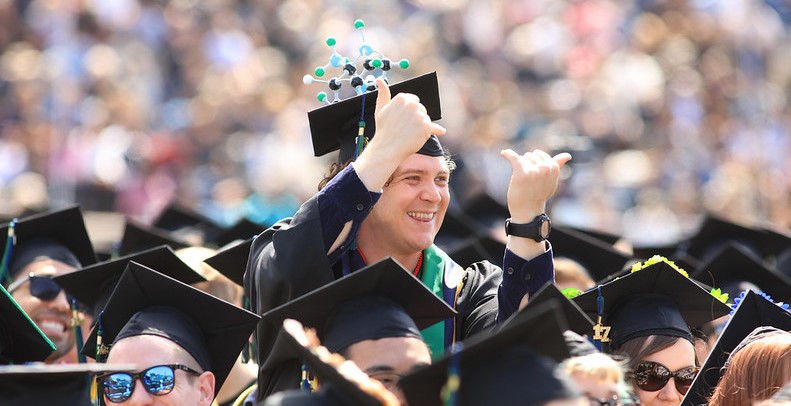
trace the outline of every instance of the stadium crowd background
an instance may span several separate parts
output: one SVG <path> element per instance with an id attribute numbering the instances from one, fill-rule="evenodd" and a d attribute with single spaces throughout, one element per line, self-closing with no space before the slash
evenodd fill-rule
<path id="1" fill-rule="evenodd" d="M 791 11 L 782 0 L 338 0 L 0 0 L 0 213 L 4 216 L 76 202 L 85 210 L 117 211 L 147 222 L 172 200 L 182 201 L 227 226 L 244 216 L 265 225 L 293 212 L 313 192 L 333 157 L 313 158 L 306 112 L 322 105 L 315 99 L 321 85 L 304 85 L 301 78 L 330 57 L 326 37 L 337 37 L 340 52 L 352 55 L 363 40 L 352 24 L 357 18 L 365 20 L 365 39 L 393 60 L 410 59 L 411 68 L 389 74 L 393 82 L 434 70 L 439 72 L 444 124 L 449 130 L 443 141 L 461 164 L 453 182 L 457 200 L 483 190 L 504 201 L 509 168 L 498 152 L 503 148 L 571 151 L 575 157 L 550 211 L 554 221 L 618 233 L 640 245 L 669 243 L 694 230 L 705 211 L 745 223 L 791 227 L 791 117 L 788 100 L 791 95 Z"/>

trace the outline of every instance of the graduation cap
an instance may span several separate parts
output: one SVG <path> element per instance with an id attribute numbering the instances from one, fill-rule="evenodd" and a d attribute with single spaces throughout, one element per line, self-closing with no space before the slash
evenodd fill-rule
<path id="1" fill-rule="evenodd" d="M 504 224 L 505 219 L 510 217 L 510 213 L 507 207 L 497 199 L 485 192 L 480 192 L 470 197 L 462 204 L 462 208 L 465 214 L 482 226 L 488 229 L 498 227 Z"/>
<path id="2" fill-rule="evenodd" d="M 791 330 L 791 313 L 753 291 L 746 291 L 740 301 L 737 307 L 703 365 L 699 373 L 684 398 L 681 404 L 690 406 L 703 404 L 707 404 L 708 400 L 722 375 L 722 368 L 726 363 L 730 354 L 755 328 L 762 326 L 770 326 L 787 331 Z"/>
<path id="3" fill-rule="evenodd" d="M 267 228 L 246 218 L 243 218 L 229 228 L 226 229 L 221 232 L 214 241 L 218 247 L 222 247 L 233 242 L 240 240 L 247 240 L 252 238 L 263 232 Z"/>
<path id="4" fill-rule="evenodd" d="M 235 283 L 240 286 L 244 286 L 244 276 L 252 243 L 254 239 L 251 238 L 224 248 L 219 251 L 213 256 L 208 258 L 203 261 Z"/>
<path id="5" fill-rule="evenodd" d="M 559 362 L 570 356 L 563 337 L 566 326 L 563 314 L 557 301 L 550 301 L 534 308 L 492 334 L 476 335 L 464 342 L 461 350 L 450 354 L 430 365 L 419 369 L 400 380 L 400 385 L 410 406 L 438 406 L 444 404 L 439 395 L 448 380 L 449 370 L 455 370 L 460 379 L 456 398 L 458 406 L 492 404 L 505 406 L 516 405 L 540 405 L 551 400 L 562 399 L 578 396 L 574 387 L 556 368 Z M 522 384 L 530 381 L 530 385 Z"/>
<path id="6" fill-rule="evenodd" d="M 723 289 L 733 297 L 744 289 L 734 290 L 739 282 L 748 282 L 754 284 L 762 291 L 783 302 L 791 302 L 791 279 L 782 274 L 773 272 L 765 266 L 762 260 L 756 257 L 749 251 L 739 244 L 729 242 L 716 253 L 713 258 L 696 270 L 691 277 L 709 285 Z"/>
<path id="7" fill-rule="evenodd" d="M 45 404 L 77 406 L 93 406 L 90 395 L 90 386 L 93 376 L 104 373 L 125 372 L 135 371 L 135 365 L 119 364 L 110 365 L 93 363 L 89 364 L 36 364 L 0 366 L 0 404 L 7 405 L 38 405 Z"/>
<path id="8" fill-rule="evenodd" d="M 630 255 L 618 251 L 613 246 L 570 228 L 562 226 L 554 226 L 550 237 L 554 258 L 566 257 L 582 265 L 594 281 L 603 281 L 612 275 L 619 274 L 630 259 Z"/>
<path id="9" fill-rule="evenodd" d="M 672 261 L 684 270 L 694 270 L 698 268 L 702 265 L 701 261 L 683 252 L 680 246 L 684 244 L 676 243 L 670 244 L 632 247 L 632 258 L 637 260 L 644 261 L 656 255 L 664 257 Z"/>
<path id="10" fill-rule="evenodd" d="M 397 403 L 396 397 L 387 391 L 377 383 L 369 382 L 370 378 L 357 368 L 342 364 L 342 358 L 336 354 L 332 354 L 325 348 L 309 339 L 304 331 L 301 323 L 292 319 L 285 319 L 276 339 L 274 351 L 284 352 L 288 356 L 300 359 L 308 368 L 313 376 L 317 378 L 320 388 L 319 392 L 309 393 L 302 390 L 278 396 L 274 399 L 268 398 L 265 405 L 337 405 L 380 406 L 385 402 L 379 396 L 386 396 L 388 400 Z M 363 384 L 370 390 L 374 390 L 371 384 L 375 385 L 376 393 L 370 393 L 363 389 Z"/>
<path id="11" fill-rule="evenodd" d="M 127 219 L 118 252 L 119 255 L 124 256 L 163 245 L 167 245 L 175 251 L 179 249 L 188 247 L 191 245 L 177 238 L 168 231 L 144 225 Z"/>
<path id="12" fill-rule="evenodd" d="M 730 313 L 730 308 L 683 274 L 664 261 L 658 261 L 584 293 L 574 298 L 574 302 L 593 319 L 598 321 L 599 297 L 603 299 L 602 314 L 603 324 L 612 327 L 608 338 L 613 341 L 609 346 L 616 351 L 625 342 L 634 338 L 652 335 L 662 335 L 685 338 L 691 341 L 692 337 L 689 326 L 696 327 Z M 604 335 L 600 330 L 597 334 L 598 323 L 594 328 L 593 339 L 599 339 Z"/>
<path id="13" fill-rule="evenodd" d="M 179 258 L 170 247 L 164 245 L 108 261 L 96 264 L 68 273 L 59 275 L 53 278 L 59 285 L 81 303 L 94 309 L 94 318 L 101 312 L 119 280 L 130 262 L 133 261 L 187 284 L 202 282 L 207 280 Z"/>
<path id="14" fill-rule="evenodd" d="M 132 261 L 128 265 L 109 300 L 97 325 L 92 329 L 83 349 L 83 354 L 92 358 L 96 357 L 97 342 L 103 346 L 127 337 L 148 334 L 161 336 L 174 342 L 189 352 L 202 368 L 215 374 L 215 395 L 220 390 L 260 317 L 151 269 Z M 97 334 L 100 329 L 104 332 L 99 340 Z"/>
<path id="15" fill-rule="evenodd" d="M 420 336 L 418 331 L 455 316 L 456 312 L 432 292 L 419 280 L 394 260 L 388 257 L 271 310 L 262 316 L 276 327 L 286 318 L 296 319 L 306 326 L 316 328 L 319 339 L 330 351 L 338 352 L 357 342 L 387 337 Z"/>
<path id="16" fill-rule="evenodd" d="M 211 219 L 185 206 L 178 203 L 171 203 L 163 210 L 152 224 L 153 226 L 170 232 L 179 237 L 183 237 L 186 242 L 196 238 L 194 245 L 204 245 L 208 242 L 213 242 L 223 232 L 223 228 Z"/>
<path id="17" fill-rule="evenodd" d="M 3 258 L 3 262 L 8 266 L 8 277 L 11 278 L 23 268 L 38 259 L 44 257 L 60 261 L 77 268 L 95 263 L 96 258 L 92 244 L 87 232 L 81 211 L 77 206 L 70 208 L 20 219 L 14 226 L 13 230 L 15 242 L 13 247 L 7 247 L 9 230 L 11 223 L 7 224 L 0 228 L 0 237 L 3 248 L 3 255 L 11 258 Z"/>
<path id="18" fill-rule="evenodd" d="M 361 114 L 364 118 L 365 124 L 364 136 L 369 140 L 373 137 L 375 130 L 374 113 L 378 94 L 378 90 L 370 92 L 322 107 L 309 112 L 308 116 L 313 143 L 314 155 L 318 157 L 340 149 L 338 163 L 344 163 L 355 157 L 356 143 Z M 419 97 L 420 103 L 424 105 L 431 120 L 435 121 L 441 118 L 441 110 L 437 77 L 435 71 L 427 74 L 389 86 L 391 94 L 394 98 L 398 93 L 410 93 Z M 436 136 L 431 136 L 417 153 L 432 156 L 443 156 L 444 152 Z"/>
<path id="19" fill-rule="evenodd" d="M 763 259 L 764 255 L 762 246 L 767 239 L 768 235 L 765 231 L 745 226 L 708 213 L 704 219 L 696 234 L 689 238 L 685 252 L 688 255 L 701 261 L 705 262 L 725 244 L 731 241 L 738 242 Z"/>
<path id="20" fill-rule="evenodd" d="M 578 334 L 582 335 L 589 334 L 594 324 L 590 317 L 580 309 L 578 305 L 570 300 L 552 283 L 550 281 L 535 293 L 530 296 L 527 305 L 508 320 L 506 323 L 518 322 L 519 316 L 531 313 L 532 309 L 545 303 L 553 301 L 557 301 L 560 308 L 568 325 L 568 329 Z"/>
<path id="21" fill-rule="evenodd" d="M 54 345 L 27 315 L 4 287 L 0 286 L 0 364 L 18 364 L 37 361 L 43 361 L 56 349 Z"/>

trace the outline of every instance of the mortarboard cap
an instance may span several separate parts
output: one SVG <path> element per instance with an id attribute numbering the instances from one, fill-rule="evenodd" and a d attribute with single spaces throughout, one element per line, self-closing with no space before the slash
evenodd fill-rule
<path id="1" fill-rule="evenodd" d="M 577 306 L 577 304 L 568 299 L 553 283 L 549 282 L 530 296 L 527 305 L 508 320 L 507 323 L 511 323 L 514 319 L 518 319 L 523 314 L 530 313 L 532 308 L 551 301 L 557 301 L 560 308 L 568 325 L 568 329 L 578 334 L 582 335 L 589 334 L 594 324 L 590 317 Z"/>
<path id="2" fill-rule="evenodd" d="M 680 243 L 674 243 L 672 244 L 654 246 L 643 246 L 633 247 L 632 252 L 632 258 L 642 262 L 656 255 L 664 257 L 674 262 L 676 265 L 685 270 L 693 270 L 698 268 L 702 265 L 701 261 L 687 254 L 680 249 Z"/>
<path id="3" fill-rule="evenodd" d="M 235 283 L 240 286 L 244 286 L 243 282 L 249 255 L 253 240 L 253 238 L 251 238 L 224 248 L 219 251 L 213 256 L 208 258 L 203 261 Z"/>
<path id="4" fill-rule="evenodd" d="M 612 275 L 619 274 L 630 259 L 630 255 L 618 251 L 613 246 L 570 228 L 559 226 L 553 226 L 549 240 L 552 245 L 553 254 L 557 258 L 563 257 L 568 258 L 582 265 L 594 281 L 600 281 L 605 280 Z"/>
<path id="5" fill-rule="evenodd" d="M 111 365 L 90 363 L 84 364 L 37 364 L 0 366 L 0 404 L 7 405 L 41 405 L 46 404 L 76 406 L 91 406 L 90 387 L 93 376 L 105 373 L 124 372 L 134 371 L 135 365 L 119 364 Z"/>
<path id="6" fill-rule="evenodd" d="M 711 214 L 708 214 L 704 219 L 696 234 L 689 238 L 686 245 L 685 253 L 690 256 L 704 262 L 710 259 L 722 246 L 730 241 L 734 241 L 743 245 L 757 256 L 763 258 L 764 255 L 762 246 L 768 235 L 767 233 L 762 230 L 749 227 L 739 224 Z"/>
<path id="7" fill-rule="evenodd" d="M 448 378 L 449 365 L 457 361 L 460 381 L 457 397 L 458 406 L 489 404 L 506 405 L 540 405 L 552 400 L 579 396 L 571 383 L 559 373 L 556 366 L 570 355 L 563 336 L 566 327 L 563 313 L 555 300 L 537 306 L 493 333 L 471 337 L 460 351 L 447 355 L 433 364 L 417 370 L 401 379 L 400 385 L 410 406 L 438 406 L 443 404 L 440 398 L 440 393 Z M 519 382 L 531 382 L 527 386 L 515 384 Z"/>
<path id="8" fill-rule="evenodd" d="M 703 404 L 707 404 L 708 400 L 722 375 L 722 368 L 726 363 L 730 354 L 752 331 L 761 326 L 770 326 L 787 331 L 791 330 L 791 313 L 754 292 L 746 291 L 739 302 L 737 307 L 703 365 L 700 372 L 685 396 L 681 404 L 690 406 Z"/>
<path id="9" fill-rule="evenodd" d="M 359 341 L 389 337 L 415 336 L 416 330 L 421 330 L 455 316 L 455 311 L 426 287 L 423 283 L 390 257 L 377 262 L 271 310 L 263 315 L 264 319 L 277 327 L 286 318 L 296 319 L 306 326 L 316 328 L 319 339 L 331 351 L 338 352 Z"/>
<path id="10" fill-rule="evenodd" d="M 81 303 L 94 309 L 94 317 L 102 310 L 130 261 L 134 261 L 184 283 L 191 284 L 207 280 L 179 258 L 169 246 L 160 246 L 104 262 L 99 263 L 68 273 L 59 275 L 53 278 L 59 285 Z"/>
<path id="11" fill-rule="evenodd" d="M 113 343 L 120 339 L 138 335 L 151 334 L 163 337 L 176 343 L 192 355 L 201 367 L 215 374 L 215 396 L 218 392 L 259 320 L 258 316 L 135 262 L 129 262 L 126 269 L 109 300 L 101 316 L 101 320 L 92 330 L 83 349 L 84 355 L 95 358 L 96 354 L 98 329 L 103 329 L 102 343 Z"/>
<path id="12" fill-rule="evenodd" d="M 36 325 L 6 290 L 0 285 L 0 364 L 19 364 L 28 362 L 43 361 L 56 349 L 54 345 Z"/>
<path id="13" fill-rule="evenodd" d="M 247 240 L 252 238 L 263 232 L 267 228 L 252 221 L 246 218 L 242 218 L 232 226 L 224 230 L 219 234 L 214 242 L 215 242 L 218 247 L 223 247 L 233 242 L 240 240 Z"/>
<path id="14" fill-rule="evenodd" d="M 153 226 L 170 232 L 177 237 L 181 237 L 185 241 L 191 241 L 195 240 L 192 245 L 205 245 L 214 241 L 222 233 L 223 228 L 214 221 L 207 217 L 179 203 L 171 203 L 163 210 L 152 224 Z"/>
<path id="15" fill-rule="evenodd" d="M 610 336 L 612 349 L 616 350 L 625 342 L 633 338 L 655 335 L 682 337 L 692 341 L 690 327 L 696 327 L 729 313 L 730 308 L 666 262 L 660 260 L 641 269 L 599 286 L 603 300 L 603 324 L 611 326 Z M 572 299 L 575 303 L 593 319 L 598 317 L 598 304 L 599 290 L 594 288 Z"/>
<path id="16" fill-rule="evenodd" d="M 756 257 L 740 244 L 729 242 L 714 254 L 713 258 L 696 270 L 691 276 L 695 279 L 709 285 L 723 289 L 733 297 L 739 294 L 743 289 L 728 289 L 742 282 L 748 282 L 755 285 L 762 291 L 770 295 L 776 300 L 787 302 L 791 301 L 791 279 L 782 274 L 773 272 L 764 265 L 762 260 Z"/>
<path id="17" fill-rule="evenodd" d="M 184 241 L 177 238 L 168 231 L 154 227 L 146 226 L 127 219 L 124 229 L 123 235 L 120 243 L 118 255 L 124 256 L 163 245 L 168 245 L 173 251 L 191 246 Z"/>
<path id="18" fill-rule="evenodd" d="M 79 208 L 75 206 L 70 208 L 20 219 L 14 227 L 15 243 L 10 255 L 10 259 L 6 259 L 9 273 L 11 277 L 36 259 L 46 257 L 62 262 L 77 268 L 95 263 L 96 257 L 92 244 L 86 229 L 82 214 Z M 3 248 L 2 253 L 6 252 L 7 236 L 10 224 L 6 224 L 0 230 L 1 241 Z"/>
<path id="19" fill-rule="evenodd" d="M 370 140 L 375 132 L 374 113 L 378 94 L 378 90 L 366 93 L 310 111 L 308 115 L 315 156 L 319 157 L 339 149 L 338 163 L 344 163 L 351 159 L 355 156 L 355 142 L 358 132 L 361 111 L 364 111 L 365 123 L 365 137 Z M 436 71 L 389 86 L 391 94 L 394 98 L 398 93 L 409 93 L 418 96 L 420 103 L 424 105 L 431 120 L 435 121 L 441 118 L 441 109 Z M 431 136 L 417 153 L 432 156 L 443 156 L 444 152 L 436 136 Z"/>
<path id="20" fill-rule="evenodd" d="M 332 354 L 324 347 L 319 347 L 320 343 L 312 343 L 298 321 L 291 319 L 285 319 L 276 339 L 274 351 L 283 352 L 283 357 L 291 357 L 301 360 L 319 382 L 320 391 L 307 395 L 299 396 L 292 394 L 285 397 L 278 397 L 276 401 L 267 399 L 267 405 L 334 405 L 379 406 L 384 403 L 379 396 L 388 396 L 389 400 L 397 402 L 395 396 L 390 393 L 379 395 L 379 391 L 387 392 L 378 382 L 372 383 L 370 378 L 355 366 L 351 366 L 337 354 Z M 370 390 L 376 390 L 376 394 L 367 393 L 361 384 Z M 296 402 L 297 399 L 303 400 L 305 403 Z"/>

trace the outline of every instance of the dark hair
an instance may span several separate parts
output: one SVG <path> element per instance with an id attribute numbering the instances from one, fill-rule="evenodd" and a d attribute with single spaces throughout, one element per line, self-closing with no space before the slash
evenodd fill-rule
<path id="1" fill-rule="evenodd" d="M 634 338 L 625 342 L 613 353 L 628 356 L 628 366 L 632 371 L 639 362 L 647 356 L 668 348 L 675 344 L 679 340 L 684 340 L 684 338 L 671 336 L 659 335 L 652 335 Z M 697 357 L 695 362 L 697 363 Z"/>
<path id="2" fill-rule="evenodd" d="M 331 180 L 347 166 L 354 160 L 349 160 L 343 163 L 338 163 L 336 162 L 331 165 L 328 172 L 323 179 L 319 182 L 318 187 L 319 191 L 323 189 Z M 452 173 L 456 168 L 456 164 L 451 155 L 446 148 L 443 154 L 444 158 L 450 172 Z"/>

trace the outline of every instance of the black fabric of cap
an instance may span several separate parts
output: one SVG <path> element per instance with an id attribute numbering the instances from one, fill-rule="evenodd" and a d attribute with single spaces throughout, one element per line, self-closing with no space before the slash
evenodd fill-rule
<path id="1" fill-rule="evenodd" d="M 44 361 L 56 348 L 53 344 L 28 316 L 8 292 L 0 285 L 0 364 L 19 364 L 29 362 Z"/>
<path id="2" fill-rule="evenodd" d="M 187 350 L 205 347 L 192 353 L 196 359 L 208 357 L 208 364 L 215 376 L 215 395 L 220 389 L 259 320 L 258 316 L 135 262 L 131 260 L 112 294 L 97 324 L 92 330 L 85 343 L 83 354 L 92 358 L 96 356 L 97 333 L 99 328 L 103 329 L 102 343 L 114 343 L 121 332 L 130 337 L 131 331 L 147 334 L 144 328 L 149 327 L 161 329 L 160 337 L 170 335 L 175 342 Z M 174 324 L 172 313 L 163 312 L 163 317 L 151 312 L 162 307 L 168 307 L 174 309 L 196 324 L 199 332 L 191 331 L 182 324 Z M 148 314 L 144 317 L 137 316 L 135 329 L 130 330 L 125 327 L 130 320 L 141 311 Z"/>
<path id="3" fill-rule="evenodd" d="M 243 286 L 244 280 L 244 276 L 253 239 L 252 238 L 224 248 L 217 252 L 215 255 L 204 260 L 204 262 L 219 272 L 238 285 Z"/>
<path id="4" fill-rule="evenodd" d="M 16 242 L 13 248 L 10 261 L 8 261 L 8 268 L 12 277 L 23 268 L 38 258 L 49 258 L 60 261 L 77 268 L 95 263 L 96 259 L 92 243 L 88 235 L 80 207 L 72 207 L 63 210 L 31 216 L 19 220 L 14 229 Z M 0 253 L 5 252 L 9 223 L 0 228 Z"/>
<path id="5" fill-rule="evenodd" d="M 314 154 L 318 157 L 340 149 L 338 163 L 345 163 L 354 157 L 355 145 L 361 113 L 364 108 L 365 126 L 364 136 L 370 140 L 375 132 L 375 124 L 374 115 L 378 91 L 376 90 L 322 107 L 309 112 L 308 116 L 313 144 Z M 391 97 L 395 97 L 399 93 L 408 93 L 416 95 L 425 107 L 431 120 L 435 121 L 441 118 L 441 112 L 438 83 L 436 72 L 432 72 L 390 86 Z M 417 153 L 430 156 L 443 156 L 444 152 L 438 138 L 432 135 Z M 363 96 L 366 103 L 363 107 Z"/>

